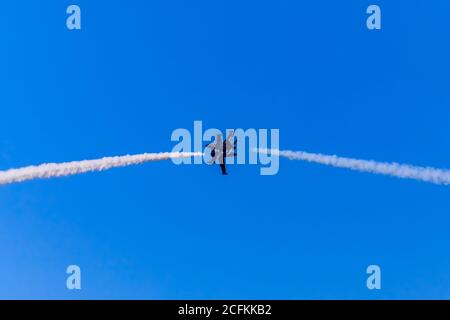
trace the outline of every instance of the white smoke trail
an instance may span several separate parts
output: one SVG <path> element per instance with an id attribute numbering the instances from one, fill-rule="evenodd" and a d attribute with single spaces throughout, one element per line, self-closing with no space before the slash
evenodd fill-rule
<path id="1" fill-rule="evenodd" d="M 173 153 L 149 153 L 101 158 L 101 159 L 77 161 L 62 163 L 48 163 L 35 166 L 31 166 L 3 171 L 0 171 L 0 185 L 15 183 L 36 179 L 50 178 L 74 175 L 94 171 L 102 171 L 117 167 L 121 167 L 141 164 L 146 162 L 166 160 L 178 158 L 187 158 L 191 157 L 202 156 L 203 154 L 199 152 L 185 152 Z"/>
<path id="2" fill-rule="evenodd" d="M 416 166 L 406 164 L 379 162 L 371 160 L 363 160 L 341 157 L 334 155 L 326 155 L 318 153 L 311 153 L 300 151 L 283 151 L 271 149 L 256 149 L 259 153 L 276 155 L 294 160 L 299 160 L 327 165 L 342 168 L 372 173 L 392 176 L 400 178 L 413 179 L 436 184 L 446 185 L 450 185 L 450 170 Z"/>

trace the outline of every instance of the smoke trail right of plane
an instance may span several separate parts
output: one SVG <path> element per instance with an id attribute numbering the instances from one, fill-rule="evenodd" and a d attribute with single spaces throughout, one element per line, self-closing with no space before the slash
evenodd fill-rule
<path id="1" fill-rule="evenodd" d="M 334 155 L 326 155 L 318 153 L 310 153 L 302 151 L 292 151 L 288 150 L 284 151 L 272 149 L 258 149 L 254 151 L 259 153 L 276 155 L 287 158 L 291 160 L 298 160 L 316 163 L 336 167 L 349 169 L 359 171 L 385 175 L 407 179 L 413 179 L 441 185 L 450 185 L 450 170 L 427 167 L 423 167 L 406 164 L 379 162 L 371 160 L 365 160 L 342 157 Z"/>

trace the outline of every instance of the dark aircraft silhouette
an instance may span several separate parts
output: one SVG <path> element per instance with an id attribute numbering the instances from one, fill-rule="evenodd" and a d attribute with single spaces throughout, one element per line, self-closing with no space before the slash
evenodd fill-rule
<path id="1" fill-rule="evenodd" d="M 226 157 L 236 157 L 237 155 L 236 151 L 237 138 L 234 139 L 234 141 L 232 140 L 234 133 L 232 130 L 228 135 L 226 140 L 222 144 L 222 136 L 217 134 L 215 142 L 210 144 L 205 147 L 211 149 L 211 158 L 210 164 L 212 164 L 218 160 L 221 169 L 222 175 L 227 175 L 226 166 Z"/>

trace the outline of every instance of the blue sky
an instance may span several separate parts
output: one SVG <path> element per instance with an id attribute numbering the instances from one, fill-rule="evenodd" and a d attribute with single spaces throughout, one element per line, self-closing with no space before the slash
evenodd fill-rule
<path id="1" fill-rule="evenodd" d="M 147 152 L 170 151 L 175 144 L 169 140 L 174 128 L 192 128 L 194 120 L 202 120 L 205 128 L 280 128 L 280 148 L 450 168 L 449 90 L 450 54 L 448 15 L 450 4 L 444 0 L 424 3 L 405 1 L 221 1 L 103 1 L 62 1 L 47 3 L 26 0 L 3 2 L 0 17 L 3 50 L 0 54 L 0 169 L 36 164 Z M 281 159 L 279 175 L 268 177 L 260 176 L 258 166 L 233 166 L 225 178 L 215 166 L 175 166 L 170 161 L 52 180 L 34 181 L 0 188 L 0 298 L 122 299 L 360 299 L 449 298 L 450 283 L 449 187 L 356 172 Z M 65 24 L 67 5 L 77 3 L 82 9 L 82 31 L 67 31 Z M 382 31 L 368 31 L 365 24 L 367 6 L 376 2 L 382 9 Z M 72 263 L 82 267 L 82 291 L 66 290 L 66 267 Z M 370 292 L 366 287 L 366 267 L 372 264 L 381 265 L 383 289 Z"/>

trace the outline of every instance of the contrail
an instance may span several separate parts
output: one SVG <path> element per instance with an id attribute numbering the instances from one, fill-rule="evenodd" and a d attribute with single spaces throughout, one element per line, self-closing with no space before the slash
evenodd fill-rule
<path id="1" fill-rule="evenodd" d="M 156 161 L 203 156 L 201 152 L 167 152 L 163 153 L 150 153 L 100 158 L 102 159 L 76 161 L 61 163 L 48 163 L 39 165 L 0 171 L 0 185 L 12 184 L 29 180 L 50 178 L 67 176 L 85 173 L 95 171 L 102 171 L 117 167 L 122 167 Z M 379 162 L 371 160 L 363 160 L 316 153 L 310 153 L 302 151 L 284 151 L 272 149 L 256 149 L 257 153 L 268 154 L 284 157 L 294 160 L 299 160 L 365 172 L 392 176 L 400 178 L 413 179 L 436 184 L 446 185 L 450 185 L 450 170 L 427 167 L 414 166 L 406 164 Z"/>
<path id="2" fill-rule="evenodd" d="M 153 161 L 169 160 L 170 159 L 195 157 L 204 155 L 200 152 L 191 152 L 167 153 L 147 153 L 135 155 L 130 155 L 110 157 L 105 157 L 100 159 L 76 161 L 61 163 L 48 163 L 35 166 L 31 166 L 3 171 L 0 171 L 0 185 L 12 184 L 29 180 L 59 177 L 74 175 L 94 171 L 102 171 L 117 167 L 121 167 L 140 164 Z"/>
<path id="3" fill-rule="evenodd" d="M 450 170 L 427 167 L 414 166 L 406 164 L 379 162 L 371 160 L 364 160 L 335 156 L 337 155 L 326 155 L 318 153 L 311 153 L 300 151 L 283 151 L 272 149 L 256 149 L 259 153 L 276 155 L 294 160 L 299 160 L 327 165 L 330 166 L 360 171 L 391 176 L 400 178 L 413 179 L 436 184 L 445 185 L 450 185 Z"/>

